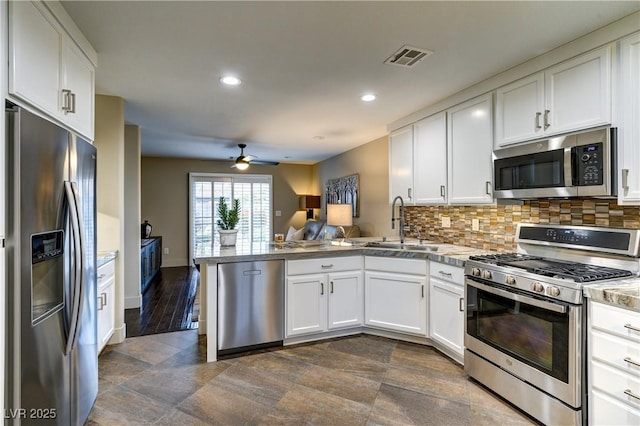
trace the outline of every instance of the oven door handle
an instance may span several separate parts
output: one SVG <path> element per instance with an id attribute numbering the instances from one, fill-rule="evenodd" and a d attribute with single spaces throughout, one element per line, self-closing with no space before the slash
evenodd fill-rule
<path id="1" fill-rule="evenodd" d="M 513 293 L 497 288 L 482 284 L 474 280 L 467 279 L 467 284 L 490 293 L 515 301 L 524 303 L 541 308 L 560 313 L 567 313 L 567 306 L 543 301 Z"/>

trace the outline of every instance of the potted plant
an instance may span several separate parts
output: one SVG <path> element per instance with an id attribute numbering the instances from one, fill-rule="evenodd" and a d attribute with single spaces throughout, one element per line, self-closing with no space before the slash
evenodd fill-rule
<path id="1" fill-rule="evenodd" d="M 224 197 L 220 197 L 217 209 L 218 217 L 219 217 L 217 221 L 218 231 L 220 235 L 220 246 L 234 246 L 236 243 L 237 234 L 238 230 L 235 228 L 239 221 L 240 209 L 240 202 L 238 198 L 234 200 L 231 208 L 228 207 Z"/>

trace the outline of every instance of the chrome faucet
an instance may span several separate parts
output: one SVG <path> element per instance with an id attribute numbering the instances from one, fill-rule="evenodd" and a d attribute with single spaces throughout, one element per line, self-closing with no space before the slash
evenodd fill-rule
<path id="1" fill-rule="evenodd" d="M 399 226 L 400 242 L 404 244 L 404 226 L 405 222 L 404 213 L 405 208 L 404 206 L 404 202 L 401 196 L 396 196 L 392 203 L 392 209 L 391 228 L 395 230 L 395 220 L 396 222 L 395 214 L 395 210 L 396 202 L 399 198 L 401 204 L 400 209 L 400 217 L 396 220 L 399 220 L 400 224 Z"/>

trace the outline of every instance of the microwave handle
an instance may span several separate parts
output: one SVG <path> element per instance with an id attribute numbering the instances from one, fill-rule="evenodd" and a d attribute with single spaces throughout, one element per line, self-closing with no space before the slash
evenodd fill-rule
<path id="1" fill-rule="evenodd" d="M 571 168 L 571 182 L 572 186 L 579 186 L 578 175 L 579 162 L 578 156 L 577 147 L 572 147 L 571 150 L 571 159 L 570 157 L 571 164 L 570 162 Z"/>

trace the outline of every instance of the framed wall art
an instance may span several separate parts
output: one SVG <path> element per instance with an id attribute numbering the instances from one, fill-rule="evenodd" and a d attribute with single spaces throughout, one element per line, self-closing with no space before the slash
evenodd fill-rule
<path id="1" fill-rule="evenodd" d="M 326 204 L 352 204 L 352 217 L 359 217 L 359 175 L 355 174 L 351 175 L 339 178 L 327 180 L 325 191 L 325 200 Z"/>

